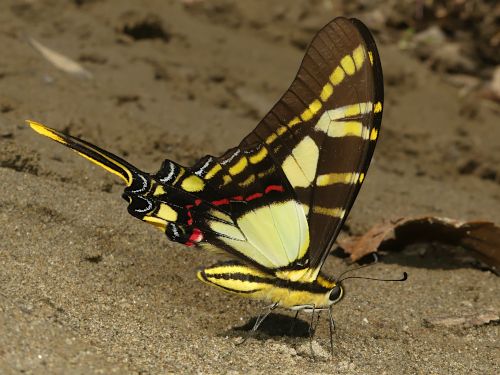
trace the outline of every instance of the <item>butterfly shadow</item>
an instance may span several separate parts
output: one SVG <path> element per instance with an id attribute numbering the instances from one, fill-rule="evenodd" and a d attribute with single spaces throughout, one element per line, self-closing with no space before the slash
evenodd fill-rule
<path id="1" fill-rule="evenodd" d="M 260 325 L 256 332 L 251 337 L 260 341 L 265 341 L 273 337 L 305 338 L 309 337 L 309 327 L 310 323 L 299 318 L 295 318 L 291 316 L 279 313 L 270 313 Z M 220 336 L 239 337 L 245 340 L 254 327 L 258 317 L 255 317 L 243 325 L 238 327 L 233 327 L 222 334 Z"/>
<path id="2" fill-rule="evenodd" d="M 489 267 L 475 258 L 464 248 L 458 245 L 453 245 L 436 242 L 416 242 L 414 243 L 405 243 L 398 246 L 381 246 L 376 253 L 381 264 L 396 264 L 403 267 L 414 268 L 419 268 L 431 270 L 454 270 L 466 268 L 473 269 L 479 269 L 485 271 L 490 271 L 498 275 L 498 271 Z M 332 256 L 343 259 L 349 264 L 354 263 L 349 258 L 349 254 L 345 253 L 342 248 L 338 248 L 330 254 Z M 374 258 L 372 254 L 368 254 L 355 262 L 358 266 L 362 266 L 372 263 Z"/>

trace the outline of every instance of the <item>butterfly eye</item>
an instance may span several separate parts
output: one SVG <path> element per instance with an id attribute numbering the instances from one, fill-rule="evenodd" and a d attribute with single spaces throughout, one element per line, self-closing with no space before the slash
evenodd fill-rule
<path id="1" fill-rule="evenodd" d="M 335 286 L 331 291 L 329 297 L 330 302 L 335 303 L 333 302 L 337 302 L 342 298 L 343 292 L 342 287 L 340 286 Z"/>

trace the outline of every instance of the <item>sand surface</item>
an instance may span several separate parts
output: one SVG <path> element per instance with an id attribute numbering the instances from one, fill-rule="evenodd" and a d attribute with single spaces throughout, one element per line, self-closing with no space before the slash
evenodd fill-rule
<path id="1" fill-rule="evenodd" d="M 179 1 L 152 0 L 50 1 L 5 0 L 0 6 L 0 374 L 161 374 L 166 373 L 295 374 L 497 374 L 500 367 L 500 324 L 430 327 L 423 319 L 471 314 L 499 308 L 500 278 L 478 267 L 458 249 L 437 244 L 413 245 L 398 252 L 381 254 L 380 263 L 358 273 L 369 277 L 394 278 L 407 271 L 410 279 L 403 283 L 384 283 L 361 280 L 346 281 L 346 298 L 333 310 L 336 324 L 331 358 L 327 320 L 322 318 L 313 344 L 316 360 L 312 361 L 307 332 L 309 315 L 304 314 L 290 334 L 293 313 L 277 309 L 262 325 L 259 333 L 244 346 L 236 346 L 254 322 L 262 305 L 222 293 L 196 280 L 196 270 L 215 263 L 219 257 L 170 242 L 159 230 L 128 215 L 120 179 L 31 130 L 24 120 L 30 119 L 83 138 L 121 156 L 143 170 L 154 172 L 166 158 L 189 166 L 205 154 L 220 154 L 240 142 L 287 89 L 297 70 L 308 42 L 324 24 L 343 13 L 326 9 L 323 2 L 293 1 L 207 1 L 188 8 Z M 383 219 L 401 215 L 436 215 L 461 220 L 483 219 L 500 223 L 499 161 L 500 117 L 474 102 L 463 103 L 456 88 L 391 43 L 378 43 L 386 82 L 386 103 L 381 135 L 370 171 L 344 230 L 358 236 Z M 24 36 L 29 35 L 48 47 L 78 61 L 95 77 L 91 80 L 74 77 L 56 69 L 29 45 Z M 323 271 L 335 277 L 349 267 L 341 257 L 330 256 Z"/>

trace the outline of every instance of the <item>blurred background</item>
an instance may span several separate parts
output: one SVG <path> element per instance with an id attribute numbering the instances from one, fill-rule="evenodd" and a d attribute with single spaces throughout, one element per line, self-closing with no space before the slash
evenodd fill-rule
<path id="1" fill-rule="evenodd" d="M 382 220 L 398 216 L 433 215 L 460 220 L 489 220 L 500 224 L 500 2 L 493 0 L 75 0 L 4 0 L 0 1 L 0 269 L 0 373 L 125 373 L 206 372 L 289 373 L 310 371 L 348 373 L 442 373 L 443 363 L 455 363 L 455 373 L 493 374 L 500 365 L 498 349 L 499 326 L 486 324 L 433 330 L 423 325 L 422 318 L 498 310 L 498 277 L 477 267 L 476 261 L 456 247 L 432 245 L 406 247 L 402 253 L 383 256 L 379 265 L 363 270 L 368 276 L 394 278 L 406 271 L 411 275 L 407 283 L 359 284 L 353 279 L 345 301 L 336 311 L 335 357 L 321 357 L 321 346 L 328 349 L 329 339 L 326 324 L 318 333 L 320 362 L 312 363 L 309 350 L 305 320 L 295 336 L 288 336 L 291 319 L 284 311 L 271 315 L 260 336 L 244 347 L 234 347 L 262 306 L 209 289 L 195 279 L 196 269 L 217 262 L 217 255 L 197 252 L 169 242 L 161 232 L 129 216 L 120 197 L 124 186 L 120 179 L 31 130 L 25 120 L 33 120 L 91 142 L 122 157 L 145 171 L 156 172 L 165 158 L 189 166 L 206 154 L 220 155 L 250 132 L 292 83 L 309 42 L 324 24 L 339 16 L 359 18 L 370 28 L 377 42 L 383 64 L 386 96 L 381 134 L 368 176 L 344 229 L 344 236 L 359 236 Z M 335 277 L 348 266 L 339 258 L 331 257 L 324 272 Z"/>

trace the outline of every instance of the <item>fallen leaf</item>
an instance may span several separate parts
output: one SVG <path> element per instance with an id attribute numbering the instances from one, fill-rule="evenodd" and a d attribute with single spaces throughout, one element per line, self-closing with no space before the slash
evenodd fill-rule
<path id="1" fill-rule="evenodd" d="M 369 254 L 377 251 L 380 247 L 387 248 L 401 248 L 412 243 L 438 241 L 449 245 L 461 246 L 470 251 L 474 256 L 497 272 L 500 271 L 500 227 L 489 221 L 471 221 L 465 222 L 432 216 L 418 216 L 409 218 L 399 217 L 389 220 L 385 220 L 374 227 L 361 237 L 347 237 L 336 241 L 350 256 L 351 260 L 355 261 Z"/>

